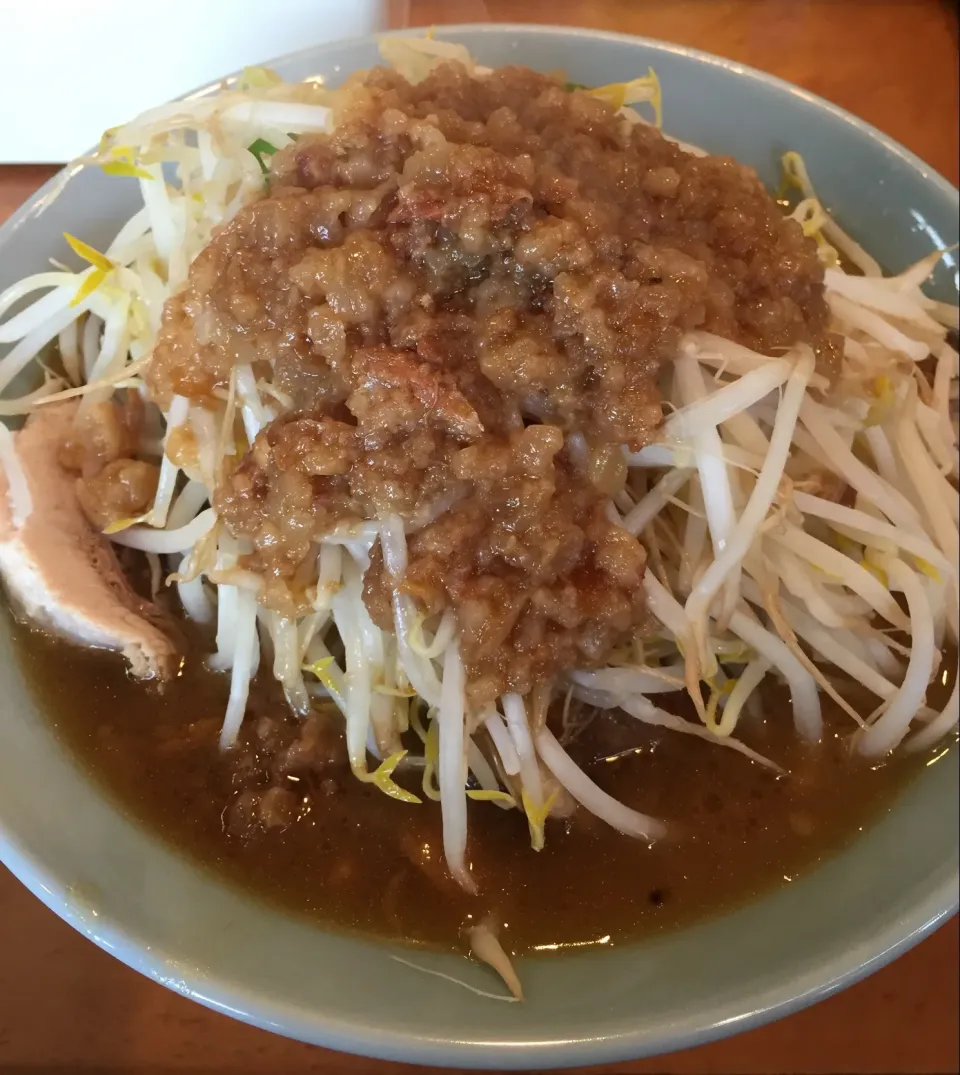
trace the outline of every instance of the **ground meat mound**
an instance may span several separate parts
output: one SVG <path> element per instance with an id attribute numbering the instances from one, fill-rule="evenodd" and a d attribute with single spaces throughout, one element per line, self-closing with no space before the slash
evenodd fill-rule
<path id="1" fill-rule="evenodd" d="M 464 658 L 477 697 L 517 690 L 568 666 L 600 663 L 645 616 L 638 590 L 644 551 L 611 523 L 605 511 L 619 468 L 596 465 L 625 445 L 637 450 L 653 437 L 662 416 L 656 379 L 685 331 L 700 327 L 766 352 L 806 341 L 825 362 L 832 356 L 816 250 L 795 222 L 785 219 L 752 171 L 726 158 L 691 156 L 646 125 L 629 123 L 604 103 L 523 68 L 504 68 L 477 79 L 457 65 L 444 65 L 417 86 L 378 68 L 349 85 L 332 135 L 301 139 L 275 156 L 265 196 L 239 213 L 193 264 L 186 289 L 169 303 L 148 379 L 161 402 L 177 392 L 202 402 L 224 392 L 238 363 L 270 378 L 285 412 L 263 432 L 217 493 L 216 508 L 234 533 L 253 541 L 252 568 L 268 576 L 270 600 L 296 612 L 319 538 L 336 526 L 397 512 L 411 531 L 406 589 L 429 611 L 456 609 Z M 388 625 L 382 566 L 375 555 L 365 589 L 370 609 Z"/>

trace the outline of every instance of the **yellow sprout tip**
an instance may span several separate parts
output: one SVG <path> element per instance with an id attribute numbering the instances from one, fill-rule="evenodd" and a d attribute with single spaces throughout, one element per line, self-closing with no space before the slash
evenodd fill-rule
<path id="1" fill-rule="evenodd" d="M 403 689 L 396 687 L 391 687 L 381 684 L 374 687 L 375 692 L 382 695 L 403 699 L 408 699 L 416 696 L 416 692 L 409 689 Z"/>
<path id="2" fill-rule="evenodd" d="M 476 801 L 481 801 L 502 802 L 507 803 L 512 807 L 516 807 L 516 801 L 509 793 L 499 790 L 473 789 L 466 792 L 467 797 Z"/>
<path id="3" fill-rule="evenodd" d="M 107 274 L 104 270 L 97 269 L 85 277 L 73 298 L 70 301 L 69 306 L 74 307 L 81 303 L 91 294 L 106 280 Z"/>
<path id="4" fill-rule="evenodd" d="M 422 800 L 414 794 L 399 786 L 392 778 L 392 774 L 407 753 L 405 749 L 385 758 L 373 773 L 356 773 L 365 782 L 373 783 L 381 792 L 396 800 L 414 804 L 420 804 Z"/>
<path id="5" fill-rule="evenodd" d="M 264 89 L 283 82 L 282 77 L 276 72 L 269 68 L 262 66 L 246 66 L 242 71 L 237 83 L 240 89 Z"/>
<path id="6" fill-rule="evenodd" d="M 866 558 L 861 561 L 861 565 L 868 571 L 876 577 L 885 588 L 889 588 L 889 582 L 885 571 Z"/>
<path id="7" fill-rule="evenodd" d="M 102 533 L 107 536 L 121 532 L 133 526 L 144 522 L 146 516 L 128 517 L 116 520 L 103 528 Z"/>
<path id="8" fill-rule="evenodd" d="M 105 273 L 110 271 L 115 267 L 113 262 L 100 252 L 88 244 L 69 233 L 64 232 L 63 235 L 71 249 L 82 258 Z"/>
<path id="9" fill-rule="evenodd" d="M 154 178 L 149 172 L 128 162 L 122 161 L 108 161 L 100 165 L 101 169 L 106 175 L 135 178 L 150 180 Z"/>
<path id="10" fill-rule="evenodd" d="M 941 576 L 934 566 L 927 561 L 919 557 L 914 557 L 913 561 L 917 569 L 923 574 L 939 584 L 942 581 Z"/>
<path id="11" fill-rule="evenodd" d="M 524 789 L 521 796 L 523 808 L 528 820 L 532 848 L 537 851 L 542 850 L 545 843 L 545 822 L 553 805 L 557 798 L 558 792 L 554 791 L 544 803 L 537 808 L 533 803 Z"/>
<path id="12" fill-rule="evenodd" d="M 335 688 L 332 675 L 328 670 L 334 662 L 332 657 L 325 657 L 314 662 L 308 665 L 304 665 L 302 670 L 310 673 L 329 691 L 333 692 Z"/>

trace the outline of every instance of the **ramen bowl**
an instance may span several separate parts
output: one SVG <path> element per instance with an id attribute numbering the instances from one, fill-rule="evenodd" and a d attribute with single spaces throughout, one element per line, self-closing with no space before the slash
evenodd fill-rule
<path id="1" fill-rule="evenodd" d="M 49 907 L 96 943 L 141 973 L 209 1007 L 274 1032 L 336 1049 L 416 1063 L 465 1067 L 540 1068 L 620 1060 L 686 1047 L 760 1024 L 812 1003 L 868 974 L 915 943 L 956 911 L 958 902 L 957 749 L 927 767 L 854 842 L 787 886 L 744 906 L 638 944 L 517 960 L 527 999 L 521 1004 L 498 1004 L 396 961 L 410 949 L 326 929 L 274 908 L 226 884 L 130 819 L 74 761 L 33 701 L 5 631 L 0 637 L 0 666 L 5 687 L 0 707 L 0 858 Z M 482 65 L 518 63 L 543 71 L 564 69 L 571 80 L 592 86 L 630 79 L 653 65 L 664 89 L 664 127 L 681 140 L 752 164 L 770 187 L 776 186 L 780 156 L 789 148 L 802 153 L 825 204 L 886 269 L 893 271 L 957 242 L 958 192 L 915 157 L 876 130 L 820 99 L 766 75 L 692 50 L 624 36 L 562 29 L 488 25 L 443 29 L 442 38 L 465 44 Z M 135 207 L 136 191 L 88 168 L 75 176 L 54 201 L 55 179 L 0 229 L 0 289 L 45 265 L 60 249 L 63 231 L 105 244 Z M 322 46 L 271 63 L 287 79 L 321 75 L 331 83 L 377 62 L 377 42 L 368 38 Z M 489 989 L 488 972 L 451 954 L 419 950 L 418 966 Z M 935 298 L 957 301 L 956 255 L 946 253 L 931 283 Z"/>

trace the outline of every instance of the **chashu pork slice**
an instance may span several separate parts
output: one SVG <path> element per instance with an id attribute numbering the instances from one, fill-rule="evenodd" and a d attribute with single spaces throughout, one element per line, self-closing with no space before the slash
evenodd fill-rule
<path id="1" fill-rule="evenodd" d="M 162 614 L 132 590 L 110 542 L 93 528 L 83 513 L 75 493 L 75 478 L 61 467 L 58 456 L 61 445 L 71 429 L 78 404 L 72 401 L 38 409 L 18 433 L 1 430 L 0 473 L 0 572 L 11 596 L 27 617 L 54 632 L 80 644 L 122 652 L 136 677 L 164 679 L 175 674 L 179 661 L 178 649 L 158 624 Z"/>

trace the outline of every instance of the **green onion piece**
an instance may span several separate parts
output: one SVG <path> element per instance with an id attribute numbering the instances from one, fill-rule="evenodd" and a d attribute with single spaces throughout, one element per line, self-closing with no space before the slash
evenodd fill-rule
<path id="1" fill-rule="evenodd" d="M 268 166 L 264 161 L 263 157 L 272 155 L 277 152 L 277 148 L 262 138 L 258 138 L 247 147 L 249 152 L 255 157 L 262 172 L 267 175 L 268 170 Z"/>

